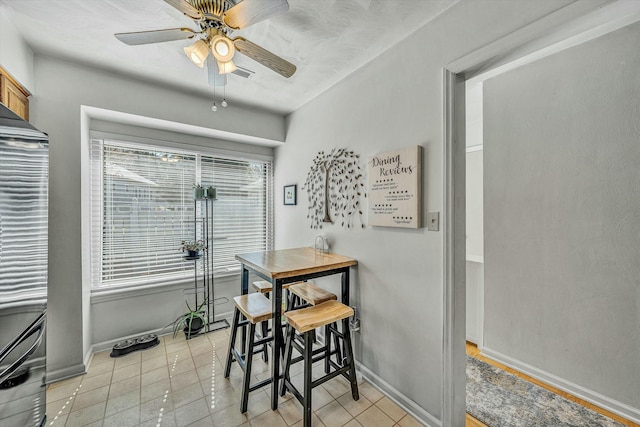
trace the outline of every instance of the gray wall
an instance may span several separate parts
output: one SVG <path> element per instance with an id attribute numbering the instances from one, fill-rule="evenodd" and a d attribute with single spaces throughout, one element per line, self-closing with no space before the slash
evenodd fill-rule
<path id="1" fill-rule="evenodd" d="M 19 34 L 17 30 L 11 21 L 7 13 L 7 6 L 0 4 L 0 65 L 4 67 L 18 82 L 30 92 L 34 92 L 34 74 L 33 70 L 34 60 L 34 56 L 33 52 Z"/>
<path id="2" fill-rule="evenodd" d="M 300 187 L 317 152 L 335 147 L 347 147 L 359 153 L 364 162 L 373 154 L 418 144 L 424 146 L 423 171 L 423 212 L 442 210 L 443 189 L 442 110 L 442 67 L 451 61 L 565 4 L 561 2 L 468 1 L 458 3 L 441 16 L 288 117 L 287 143 L 276 150 L 276 188 L 295 183 Z M 357 360 L 362 364 L 364 375 L 382 387 L 425 422 L 434 425 L 442 415 L 442 357 L 443 305 L 442 233 L 381 227 L 349 230 L 333 225 L 324 229 L 335 252 L 355 257 L 360 264 L 352 272 L 353 303 L 361 310 L 362 330 L 355 336 Z M 300 191 L 298 206 L 282 206 L 282 191 L 276 191 L 276 247 L 312 246 L 315 233 L 306 217 L 308 204 L 305 191 Z M 337 279 L 323 281 L 331 289 L 338 289 Z"/>
<path id="3" fill-rule="evenodd" d="M 640 23 L 634 25 L 489 80 L 484 83 L 485 309 L 485 350 L 513 363 L 521 363 L 536 372 L 554 375 L 558 381 L 579 386 L 604 396 L 602 401 L 613 400 L 630 406 L 629 412 L 640 418 L 640 171 L 639 115 L 640 107 Z"/>
<path id="4" fill-rule="evenodd" d="M 484 243 L 483 232 L 483 150 L 466 153 L 466 252 L 468 259 L 470 258 L 477 262 L 481 262 L 483 255 L 483 247 Z"/>
<path id="5" fill-rule="evenodd" d="M 83 362 L 92 343 L 92 334 L 99 340 L 103 336 L 123 337 L 132 332 L 131 328 L 102 335 L 91 329 L 90 292 L 88 283 L 83 283 L 82 258 L 81 198 L 81 104 L 128 113 L 278 140 L 284 140 L 284 118 L 276 114 L 230 107 L 215 114 L 210 111 L 210 96 L 199 96 L 154 85 L 41 55 L 35 55 L 35 88 L 31 103 L 31 122 L 50 136 L 49 286 L 48 335 L 47 347 L 49 380 L 80 373 L 84 370 Z M 126 307 L 112 309 L 112 316 L 127 314 Z M 175 304 L 184 304 L 181 297 Z M 137 319 L 131 318 L 132 325 Z"/>
<path id="6" fill-rule="evenodd" d="M 484 273 L 483 268 L 483 247 L 484 243 L 483 234 L 483 150 L 466 152 L 466 230 L 466 324 L 466 340 L 482 346 L 482 302 Z M 482 144 L 482 126 L 472 126 L 469 130 L 469 103 L 467 105 L 467 136 L 472 132 L 476 133 L 471 139 Z M 477 100 L 481 105 L 482 99 L 481 95 L 477 97 L 472 95 L 471 99 Z M 467 96 L 466 100 L 467 104 L 471 97 Z M 468 137 L 467 138 L 467 147 L 470 146 Z M 469 95 L 469 89 L 467 85 L 467 95 Z M 478 121 L 482 121 L 481 113 Z"/>
<path id="7" fill-rule="evenodd" d="M 94 352 L 109 349 L 118 341 L 125 337 L 137 336 L 144 332 L 151 332 L 161 334 L 167 334 L 172 332 L 172 326 L 167 327 L 180 315 L 185 312 L 185 301 L 189 302 L 190 306 L 194 307 L 193 295 L 187 292 L 193 289 L 193 282 L 187 282 L 180 285 L 171 286 L 140 291 L 133 290 L 119 295 L 99 298 L 93 297 L 91 304 L 91 341 Z M 215 307 L 215 320 L 231 317 L 233 306 L 231 299 L 240 293 L 240 279 L 238 275 L 214 279 Z"/>

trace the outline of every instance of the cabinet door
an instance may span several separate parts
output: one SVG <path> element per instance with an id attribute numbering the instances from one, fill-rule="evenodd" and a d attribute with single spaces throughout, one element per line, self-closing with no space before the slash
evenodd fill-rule
<path id="1" fill-rule="evenodd" d="M 5 74 L 4 70 L 0 69 L 0 101 L 4 104 L 11 110 L 21 117 L 28 121 L 29 119 L 29 106 L 28 93 L 15 82 Z"/>

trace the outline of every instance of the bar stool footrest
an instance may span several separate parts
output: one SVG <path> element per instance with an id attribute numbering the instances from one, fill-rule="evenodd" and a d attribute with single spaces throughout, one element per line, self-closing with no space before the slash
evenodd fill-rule
<path id="1" fill-rule="evenodd" d="M 268 378 L 266 379 L 261 381 L 249 387 L 249 392 L 250 392 L 254 391 L 271 383 L 272 382 L 272 378 Z"/>
<path id="2" fill-rule="evenodd" d="M 244 371 L 246 370 L 246 353 L 241 353 L 235 348 L 231 349 L 233 355 L 232 362 L 237 362 Z M 270 341 L 272 341 L 272 338 L 268 338 L 263 340 L 266 341 L 262 343 L 258 346 L 254 347 L 253 351 L 253 355 L 259 354 L 264 352 L 264 346 Z"/>
<path id="3" fill-rule="evenodd" d="M 344 366 L 337 370 L 325 375 L 311 383 L 311 388 L 315 388 L 315 387 L 324 383 L 334 378 L 339 375 L 343 375 L 343 374 L 347 373 L 350 368 L 348 365 Z"/>

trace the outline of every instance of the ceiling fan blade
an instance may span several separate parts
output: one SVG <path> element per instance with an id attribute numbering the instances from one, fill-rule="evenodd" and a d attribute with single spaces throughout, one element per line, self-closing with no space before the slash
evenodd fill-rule
<path id="1" fill-rule="evenodd" d="M 234 29 L 241 29 L 261 21 L 270 17 L 287 11 L 289 7 L 287 0 L 243 0 L 225 12 L 223 19 L 226 25 Z"/>
<path id="2" fill-rule="evenodd" d="M 174 29 L 169 29 L 146 31 L 138 32 L 118 33 L 114 34 L 117 39 L 126 44 L 131 45 L 138 45 L 163 42 L 193 38 L 197 33 L 190 29 L 186 28 L 176 28 Z"/>
<path id="3" fill-rule="evenodd" d="M 200 11 L 184 0 L 163 0 L 184 14 L 193 19 L 200 19 L 202 16 Z"/>
<path id="4" fill-rule="evenodd" d="M 276 55 L 242 37 L 238 37 L 233 40 L 235 48 L 241 53 L 269 68 L 287 78 L 292 76 L 296 70 L 296 66 Z"/>
<path id="5" fill-rule="evenodd" d="M 219 73 L 219 71 L 217 63 L 213 57 L 213 55 L 209 55 L 206 60 L 208 76 L 208 81 L 209 85 L 214 86 L 225 86 L 227 82 L 227 76 Z"/>

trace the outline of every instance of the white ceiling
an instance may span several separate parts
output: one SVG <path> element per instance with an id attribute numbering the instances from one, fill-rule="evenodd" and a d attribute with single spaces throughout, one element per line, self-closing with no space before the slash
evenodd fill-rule
<path id="1" fill-rule="evenodd" d="M 289 11 L 234 33 L 233 37 L 240 35 L 297 65 L 297 73 L 287 79 L 242 55 L 237 55 L 236 63 L 255 72 L 248 80 L 231 74 L 226 89 L 226 97 L 229 102 L 253 106 L 285 114 L 295 110 L 356 70 L 454 4 L 459 0 L 289 0 Z M 113 37 L 114 33 L 182 27 L 198 29 L 195 23 L 162 0 L 0 0 L 12 22 L 35 52 L 71 59 L 116 72 L 132 75 L 189 90 L 213 94 L 213 87 L 208 85 L 206 70 L 196 67 L 185 55 L 182 48 L 194 42 L 188 40 L 136 46 L 125 45 Z M 222 95 L 217 87 L 217 99 Z"/>

